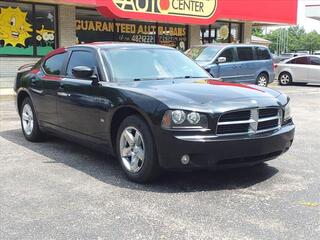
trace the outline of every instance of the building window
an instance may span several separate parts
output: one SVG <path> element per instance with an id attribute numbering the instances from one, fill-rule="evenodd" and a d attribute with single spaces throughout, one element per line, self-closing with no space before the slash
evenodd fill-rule
<path id="1" fill-rule="evenodd" d="M 201 26 L 200 36 L 202 44 L 211 43 L 239 43 L 241 42 L 242 30 L 242 24 L 240 23 L 233 23 L 229 22 L 217 21 L 217 22 L 211 25 Z"/>
<path id="2" fill-rule="evenodd" d="M 57 47 L 56 36 L 56 7 L 50 5 L 34 4 L 20 3 L 0 1 L 0 55 L 33 56 L 43 56 Z"/>
<path id="3" fill-rule="evenodd" d="M 136 21 L 122 20 L 108 19 L 98 14 L 95 10 L 83 9 L 77 9 L 76 20 L 76 31 L 78 43 L 85 43 L 101 41 L 139 42 L 140 43 L 159 44 L 172 47 L 183 51 L 187 49 L 188 45 L 188 33 L 186 25 L 170 24 Z"/>

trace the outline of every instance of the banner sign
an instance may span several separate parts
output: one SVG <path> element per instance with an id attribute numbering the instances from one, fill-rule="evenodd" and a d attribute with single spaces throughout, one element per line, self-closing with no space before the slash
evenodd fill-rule
<path id="1" fill-rule="evenodd" d="M 108 17 L 130 19 L 171 23 L 196 24 L 205 25 L 214 23 L 218 19 L 230 19 L 244 21 L 249 21 L 269 23 L 275 23 L 296 24 L 297 20 L 297 14 L 298 0 L 211 0 L 64 0 L 63 2 L 77 3 L 81 4 L 94 5 L 101 14 Z"/>

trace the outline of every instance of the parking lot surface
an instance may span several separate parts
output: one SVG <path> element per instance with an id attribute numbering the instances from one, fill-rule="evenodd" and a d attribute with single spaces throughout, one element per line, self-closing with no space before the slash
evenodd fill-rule
<path id="1" fill-rule="evenodd" d="M 12 98 L 0 98 L 0 239 L 291 239 L 320 239 L 320 86 L 294 86 L 282 87 L 274 85 L 270 87 L 288 94 L 291 98 L 292 110 L 296 127 L 296 135 L 294 143 L 289 152 L 266 164 L 251 168 L 222 171 L 179 173 L 172 172 L 163 174 L 159 180 L 151 184 L 141 185 L 130 182 L 124 177 L 117 161 L 105 155 L 63 140 L 53 137 L 42 143 L 30 143 L 25 140 L 21 131 L 19 119 Z"/>

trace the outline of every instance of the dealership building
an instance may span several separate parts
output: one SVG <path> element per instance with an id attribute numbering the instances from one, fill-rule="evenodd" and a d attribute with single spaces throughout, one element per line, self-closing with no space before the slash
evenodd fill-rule
<path id="1" fill-rule="evenodd" d="M 14 78 L 18 68 L 22 65 L 34 62 L 54 49 L 83 43 L 107 41 L 134 42 L 166 45 L 183 51 L 196 44 L 216 43 L 251 43 L 251 37 L 252 27 L 279 24 L 296 24 L 297 16 L 297 0 L 283 0 L 279 1 L 261 0 L 54 0 L 33 0 L 28 1 L 0 0 L 0 88 L 11 88 L 14 82 Z"/>

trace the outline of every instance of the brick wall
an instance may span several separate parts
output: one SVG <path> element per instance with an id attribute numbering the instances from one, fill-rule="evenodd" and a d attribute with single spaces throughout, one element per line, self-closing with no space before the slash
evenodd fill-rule
<path id="1" fill-rule="evenodd" d="M 59 41 L 59 46 L 63 46 L 65 47 L 73 45 L 76 43 L 75 15 L 76 10 L 75 6 L 68 6 L 60 5 L 58 8 L 58 19 Z M 13 86 L 17 70 L 22 65 L 30 63 L 34 63 L 40 58 L 20 57 L 0 57 L 0 88 L 12 88 Z"/>

